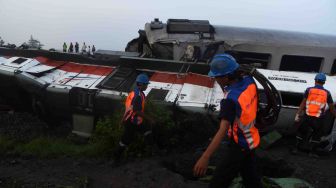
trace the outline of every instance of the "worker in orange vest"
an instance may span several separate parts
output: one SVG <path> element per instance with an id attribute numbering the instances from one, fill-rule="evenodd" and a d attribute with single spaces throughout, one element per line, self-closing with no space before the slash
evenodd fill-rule
<path id="1" fill-rule="evenodd" d="M 145 103 L 146 98 L 144 92 L 142 92 L 146 90 L 149 83 L 149 77 L 145 74 L 139 74 L 136 79 L 136 86 L 134 90 L 128 94 L 125 103 L 125 112 L 122 119 L 122 124 L 124 127 L 124 131 L 122 135 L 114 155 L 116 162 L 119 162 L 122 154 L 126 148 L 134 139 L 137 133 L 142 133 L 145 137 L 145 142 L 147 138 L 151 139 L 151 131 L 150 126 L 143 124 L 143 118 L 147 119 L 150 123 L 151 126 L 154 122 L 154 121 L 144 113 Z"/>
<path id="2" fill-rule="evenodd" d="M 336 113 L 334 109 L 333 102 L 330 92 L 323 87 L 326 81 L 326 75 L 323 73 L 318 73 L 315 77 L 315 86 L 307 88 L 304 94 L 304 97 L 300 105 L 295 117 L 295 122 L 299 122 L 302 118 L 302 123 L 299 128 L 296 138 L 297 138 L 297 148 L 292 149 L 292 153 L 296 153 L 298 148 L 304 149 L 306 150 L 313 151 L 320 142 L 321 137 L 323 133 L 322 132 L 323 121 L 325 117 L 325 110 L 328 103 L 328 105 L 331 113 L 336 117 Z M 305 113 L 302 112 L 305 111 Z"/>
<path id="3" fill-rule="evenodd" d="M 211 181 L 209 187 L 228 187 L 233 179 L 237 176 L 239 171 L 243 179 L 243 183 L 245 187 L 261 187 L 260 178 L 256 171 L 256 166 L 255 149 L 259 146 L 260 138 L 258 130 L 255 126 L 258 102 L 257 88 L 253 78 L 250 76 L 241 76 L 237 70 L 239 66 L 235 59 L 230 54 L 221 54 L 215 56 L 211 62 L 209 76 L 214 77 L 217 82 L 221 87 L 224 94 L 224 98 L 220 103 L 220 114 L 219 112 L 220 123 L 218 131 L 205 151 L 194 166 L 193 171 L 195 176 L 202 176 L 206 173 L 210 157 L 221 144 L 225 136 L 228 136 L 229 140 L 225 145 L 225 153 L 221 156 L 222 160 L 217 166 Z"/>

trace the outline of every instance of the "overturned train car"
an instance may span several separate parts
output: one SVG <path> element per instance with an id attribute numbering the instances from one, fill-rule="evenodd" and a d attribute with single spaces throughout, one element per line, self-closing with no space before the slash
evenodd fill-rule
<path id="1" fill-rule="evenodd" d="M 58 61 L 44 57 L 29 58 L 21 57 L 6 57 L 0 57 L 0 80 L 1 96 L 15 106 L 26 105 L 30 106 L 33 111 L 41 115 L 64 116 L 72 118 L 74 128 L 73 132 L 84 137 L 88 137 L 93 127 L 95 117 L 110 114 L 122 104 L 121 102 L 135 84 L 135 79 L 138 73 L 145 72 L 150 76 L 150 83 L 145 93 L 153 100 L 166 105 L 170 105 L 188 112 L 197 112 L 216 116 L 219 110 L 219 104 L 222 97 L 222 90 L 213 79 L 203 74 L 208 71 L 208 65 L 200 64 L 195 68 L 190 68 L 196 65 L 174 61 L 165 61 L 159 62 L 144 58 L 120 57 L 124 61 L 117 66 L 98 65 L 72 62 L 68 61 Z M 282 128 L 292 126 L 295 112 L 306 88 L 313 85 L 315 74 L 311 73 L 276 71 L 263 69 L 258 69 L 276 88 L 282 96 L 283 104 L 279 117 L 275 127 Z M 331 148 L 336 139 L 336 124 L 331 116 L 326 119 L 323 132 Z M 336 77 L 328 76 L 325 86 L 331 92 L 333 99 L 336 99 L 335 87 Z M 180 71 L 186 69 L 194 72 Z M 257 81 L 258 89 L 262 87 Z M 203 72 L 194 73 L 201 69 Z M 162 62 L 162 66 L 157 65 Z"/>

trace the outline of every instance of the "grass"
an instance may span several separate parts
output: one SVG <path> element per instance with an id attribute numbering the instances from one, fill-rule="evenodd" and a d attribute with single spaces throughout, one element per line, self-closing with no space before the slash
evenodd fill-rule
<path id="1" fill-rule="evenodd" d="M 122 108 L 115 111 L 111 116 L 103 117 L 96 124 L 94 132 L 86 144 L 75 144 L 71 138 L 55 138 L 47 137 L 42 135 L 29 141 L 24 142 L 17 139 L 0 135 L 0 155 L 11 155 L 44 157 L 58 157 L 62 156 L 79 157 L 111 157 L 115 148 L 118 144 L 123 131 L 123 127 L 119 125 L 124 111 Z M 178 134 L 177 133 L 181 127 L 179 124 L 174 121 L 172 111 L 163 106 L 157 105 L 148 100 L 146 106 L 145 113 L 156 120 L 156 124 L 153 128 L 153 133 L 155 130 L 155 143 L 161 147 L 168 151 L 173 149 L 179 146 L 179 144 L 184 137 Z M 145 144 L 142 136 L 138 136 L 136 140 L 129 146 L 125 154 L 130 157 L 137 157 L 148 156 L 148 148 Z"/>
<path id="2" fill-rule="evenodd" d="M 80 145 L 72 143 L 70 140 L 66 139 L 45 138 L 43 137 L 34 139 L 27 143 L 18 142 L 12 139 L 7 138 L 0 135 L 0 154 L 10 154 L 26 156 L 49 157 L 65 156 L 78 157 L 86 157 L 84 156 L 91 157 L 100 156 L 106 154 L 106 152 L 108 145 L 102 142 L 83 144 Z"/>
<path id="3" fill-rule="evenodd" d="M 122 109 L 121 109 L 110 116 L 101 118 L 97 123 L 96 128 L 91 137 L 86 144 L 75 144 L 74 139 L 71 134 L 68 138 L 53 138 L 42 135 L 40 137 L 32 139 L 28 141 L 20 141 L 20 139 L 0 135 L 0 155 L 7 155 L 30 156 L 45 158 L 66 156 L 73 157 L 106 157 L 111 156 L 113 150 L 122 133 L 122 129 L 119 125 L 120 120 L 122 112 Z"/>

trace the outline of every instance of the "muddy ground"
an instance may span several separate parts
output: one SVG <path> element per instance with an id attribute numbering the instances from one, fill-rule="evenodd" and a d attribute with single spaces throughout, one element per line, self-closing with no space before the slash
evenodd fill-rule
<path id="1" fill-rule="evenodd" d="M 4 156 L 0 157 L 0 187 L 68 187 L 115 188 L 130 187 L 143 188 L 147 187 L 160 188 L 206 188 L 208 184 L 186 176 L 191 170 L 190 164 L 186 165 L 176 166 L 179 162 L 192 157 L 193 153 L 179 153 L 166 153 L 157 155 L 143 159 L 127 159 L 119 166 L 115 166 L 112 159 L 104 158 L 95 159 L 93 158 L 81 158 L 83 159 L 65 157 L 44 159 L 33 157 Z M 292 136 L 288 136 L 283 138 L 262 153 L 272 156 L 271 158 L 277 159 L 278 163 L 266 163 L 266 169 L 263 175 L 278 177 L 284 177 L 284 175 L 292 177 L 300 178 L 308 182 L 316 188 L 327 188 L 336 187 L 336 151 L 332 151 L 329 155 L 317 157 L 301 153 L 297 155 L 293 155 L 289 152 L 289 148 L 294 145 L 294 140 Z M 6 134 L 23 134 L 15 130 L 9 131 L 11 129 L 5 127 L 3 122 L 12 121 L 6 116 L 2 116 L 2 132 L 6 132 Z M 17 117 L 12 120 L 21 125 L 23 119 L 28 120 L 25 113 L 21 120 Z M 287 171 L 282 168 L 287 165 L 291 170 Z M 34 118 L 30 121 L 36 121 Z M 22 130 L 29 130 L 28 128 Z"/>
<path id="2" fill-rule="evenodd" d="M 1 159 L 0 166 L 0 187 L 13 187 L 13 185 L 28 187 L 64 187 L 68 186 L 79 187 L 107 188 L 112 187 L 118 188 L 125 187 L 139 187 L 186 188 L 200 188 L 207 187 L 206 183 L 198 181 L 186 179 L 181 175 L 170 170 L 165 165 L 163 161 L 169 160 L 169 156 L 158 156 L 144 159 L 135 159 L 126 161 L 121 166 L 115 167 L 112 160 L 104 159 L 78 159 L 68 158 L 46 159 L 29 158 L 7 157 Z M 312 157 L 305 154 L 293 155 L 288 151 L 286 139 L 281 141 L 281 143 L 266 152 L 286 160 L 295 170 L 292 177 L 300 178 L 305 180 L 317 188 L 327 188 L 336 187 L 336 152 L 334 151 L 328 156 L 321 156 L 318 158 Z"/>

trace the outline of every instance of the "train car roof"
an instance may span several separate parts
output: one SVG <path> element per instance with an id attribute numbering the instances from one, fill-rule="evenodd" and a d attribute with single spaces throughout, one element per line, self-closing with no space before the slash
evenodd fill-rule
<path id="1" fill-rule="evenodd" d="M 263 45 L 278 46 L 299 46 L 306 47 L 327 48 L 336 49 L 336 35 L 326 35 L 320 34 L 299 32 L 264 29 L 250 28 L 227 26 L 216 25 L 212 25 L 215 31 L 214 36 L 215 41 L 224 41 L 232 47 L 236 45 L 243 44 Z M 146 23 L 145 30 L 149 43 L 162 42 L 195 42 L 199 40 L 199 34 L 185 33 L 167 33 L 167 24 L 162 24 L 162 28 L 158 29 L 152 29 L 151 23 Z"/>
<path id="2" fill-rule="evenodd" d="M 265 29 L 249 28 L 226 26 L 214 26 L 216 31 L 215 36 L 215 40 L 221 40 L 225 41 L 231 45 L 241 44 L 242 43 L 265 44 L 277 46 L 283 46 L 281 45 L 290 46 L 298 46 L 315 47 L 336 48 L 336 36 L 330 35 L 326 35 L 311 33 L 297 32 L 289 31 L 273 30 Z"/>

